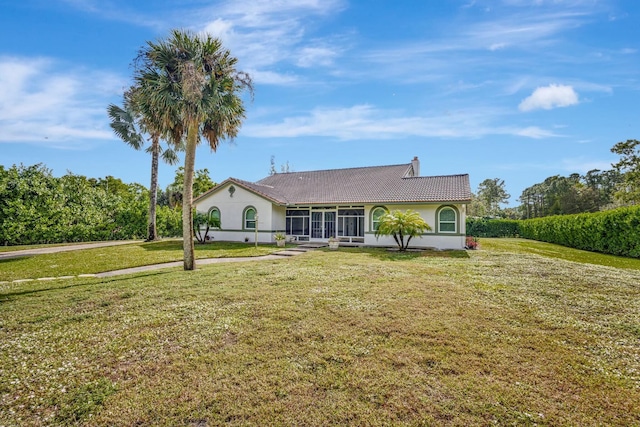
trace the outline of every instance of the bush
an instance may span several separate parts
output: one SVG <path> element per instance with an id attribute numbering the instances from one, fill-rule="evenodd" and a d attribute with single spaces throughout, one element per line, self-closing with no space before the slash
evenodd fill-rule
<path id="1" fill-rule="evenodd" d="M 640 205 L 601 212 L 538 218 L 521 221 L 519 225 L 519 234 L 523 237 L 590 251 L 600 252 L 615 255 L 633 257 L 640 257 Z"/>
<path id="2" fill-rule="evenodd" d="M 515 220 L 501 219 L 471 218 L 467 218 L 466 223 L 466 233 L 468 236 L 479 237 L 516 237 L 519 233 L 519 227 L 520 221 Z"/>

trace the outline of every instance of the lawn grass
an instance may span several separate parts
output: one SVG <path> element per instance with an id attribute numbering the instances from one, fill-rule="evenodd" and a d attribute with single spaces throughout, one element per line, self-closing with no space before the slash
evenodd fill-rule
<path id="1" fill-rule="evenodd" d="M 626 268 L 640 270 L 640 259 L 599 253 L 571 248 L 555 244 L 525 239 L 507 238 L 483 238 L 480 239 L 481 249 L 485 249 L 501 251 L 508 251 L 518 253 L 529 253 L 542 255 L 548 257 L 557 258 L 580 263 L 594 264 L 619 268 Z"/>
<path id="2" fill-rule="evenodd" d="M 21 245 L 16 245 L 8 246 L 0 245 L 0 253 L 8 252 L 12 252 L 24 250 L 36 249 L 52 247 L 63 246 L 67 246 L 82 245 L 88 242 L 83 242 L 77 243 L 67 243 L 45 244 Z M 92 243 L 103 243 L 101 242 L 89 242 Z"/>
<path id="3" fill-rule="evenodd" d="M 183 260 L 182 241 L 173 239 L 156 242 L 143 242 L 60 253 L 44 254 L 4 260 L 0 259 L 0 282 L 5 281 L 97 273 L 127 268 Z M 217 243 L 199 244 L 195 246 L 196 259 L 211 258 L 248 257 L 266 255 L 283 249 L 274 244 L 260 245 L 256 248 L 253 244 L 227 242 L 215 242 Z"/>
<path id="4" fill-rule="evenodd" d="M 382 250 L 317 251 L 289 259 L 205 266 L 196 271 L 159 271 L 116 278 L 17 283 L 0 291 L 0 425 L 183 425 L 188 426 L 239 425 L 581 425 L 640 425 L 640 271 L 564 261 L 495 242 L 479 251 L 440 253 L 392 254 Z"/>

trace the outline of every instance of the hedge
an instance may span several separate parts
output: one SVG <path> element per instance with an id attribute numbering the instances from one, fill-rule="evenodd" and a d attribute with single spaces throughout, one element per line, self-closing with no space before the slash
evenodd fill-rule
<path id="1" fill-rule="evenodd" d="M 557 244 L 574 248 L 628 257 L 640 257 L 640 205 L 601 212 L 554 216 L 524 220 L 515 220 L 468 218 L 466 223 L 467 235 L 475 237 L 520 237 Z"/>
<path id="2" fill-rule="evenodd" d="M 519 233 L 521 237 L 553 243 L 584 250 L 593 251 L 622 256 L 635 257 L 640 257 L 640 205 L 601 212 L 538 218 L 521 221 L 519 225 Z"/>
<path id="3" fill-rule="evenodd" d="M 479 237 L 516 237 L 519 233 L 519 225 L 521 221 L 504 219 L 467 218 L 466 223 L 466 232 L 468 236 Z"/>

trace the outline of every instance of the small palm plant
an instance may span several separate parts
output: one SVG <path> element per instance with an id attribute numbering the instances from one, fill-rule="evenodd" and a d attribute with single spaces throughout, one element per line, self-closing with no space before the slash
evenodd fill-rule
<path id="1" fill-rule="evenodd" d="M 389 235 L 393 237 L 400 251 L 406 251 L 410 242 L 413 237 L 420 236 L 426 231 L 432 230 L 431 228 L 422 218 L 418 212 L 409 209 L 404 212 L 397 210 L 384 214 L 380 219 L 379 225 L 376 231 L 376 238 L 382 235 Z"/>

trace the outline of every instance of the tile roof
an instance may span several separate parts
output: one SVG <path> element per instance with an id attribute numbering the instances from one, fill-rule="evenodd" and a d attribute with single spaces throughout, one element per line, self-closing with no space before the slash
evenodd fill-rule
<path id="1" fill-rule="evenodd" d="M 413 177 L 412 163 L 408 164 L 301 172 L 277 173 L 254 183 L 233 178 L 226 180 L 256 193 L 278 204 L 287 205 L 384 203 L 411 202 L 468 202 L 471 198 L 468 174 L 457 175 Z M 205 197 L 208 192 L 199 198 Z"/>

